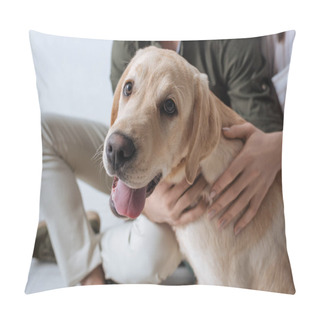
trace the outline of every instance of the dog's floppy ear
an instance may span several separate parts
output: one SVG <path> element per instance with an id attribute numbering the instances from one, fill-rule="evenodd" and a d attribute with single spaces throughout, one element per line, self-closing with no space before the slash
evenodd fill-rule
<path id="1" fill-rule="evenodd" d="M 123 73 L 119 81 L 118 82 L 114 95 L 112 108 L 111 113 L 111 126 L 112 126 L 116 119 L 118 115 L 119 103 L 119 102 L 123 88 L 123 83 L 126 76 L 129 70 L 129 66 L 128 66 Z"/>
<path id="2" fill-rule="evenodd" d="M 221 130 L 221 125 L 220 116 L 215 104 L 216 100 L 214 95 L 210 92 L 207 75 L 199 73 L 195 75 L 195 92 L 194 105 L 191 134 L 189 141 L 189 147 L 188 154 L 186 158 L 186 178 L 189 184 L 193 183 L 197 175 L 199 167 L 200 161 L 209 154 L 220 140 Z"/>

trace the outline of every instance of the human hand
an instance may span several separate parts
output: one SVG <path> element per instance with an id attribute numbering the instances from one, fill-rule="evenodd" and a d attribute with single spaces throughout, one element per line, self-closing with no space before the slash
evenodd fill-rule
<path id="1" fill-rule="evenodd" d="M 218 224 L 219 228 L 224 228 L 237 218 L 243 213 L 241 217 L 234 227 L 234 233 L 237 235 L 255 216 L 263 200 L 281 167 L 282 132 L 266 133 L 263 132 L 249 123 L 239 125 L 235 125 L 229 128 L 223 130 L 225 137 L 231 139 L 237 138 L 245 141 L 244 147 L 226 170 L 213 185 L 211 189 L 211 197 L 215 199 L 209 210 L 209 219 L 217 217 L 225 207 L 226 211 L 219 217 Z M 221 195 L 217 198 L 214 196 Z"/>
<path id="2" fill-rule="evenodd" d="M 173 226 L 182 225 L 193 221 L 200 217 L 205 211 L 207 207 L 207 203 L 200 196 L 202 191 L 207 185 L 207 183 L 203 177 L 199 176 L 196 180 L 193 185 L 190 186 L 185 179 L 181 182 L 175 185 L 162 181 L 158 185 L 153 192 L 147 199 L 144 210 L 144 214 L 152 221 L 158 223 L 167 223 Z"/>

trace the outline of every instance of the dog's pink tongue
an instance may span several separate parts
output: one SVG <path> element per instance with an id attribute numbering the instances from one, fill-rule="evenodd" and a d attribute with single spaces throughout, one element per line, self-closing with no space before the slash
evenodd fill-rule
<path id="1" fill-rule="evenodd" d="M 126 185 L 119 179 L 116 186 L 113 190 L 112 197 L 114 204 L 118 214 L 129 217 L 133 219 L 138 217 L 141 213 L 143 209 L 145 204 L 146 194 L 146 187 L 138 189 L 131 189 Z"/>

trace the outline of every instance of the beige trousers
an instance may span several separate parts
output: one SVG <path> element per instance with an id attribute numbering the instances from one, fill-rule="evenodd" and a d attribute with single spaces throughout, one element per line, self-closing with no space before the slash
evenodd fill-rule
<path id="1" fill-rule="evenodd" d="M 76 178 L 80 179 L 106 194 L 110 193 L 111 179 L 105 172 L 101 164 L 101 154 L 104 140 L 108 129 L 102 124 L 86 120 L 51 114 L 42 114 L 43 169 L 41 185 L 40 206 L 41 214 L 46 221 L 59 268 L 67 285 L 74 285 L 78 283 L 91 271 L 102 263 L 106 278 L 111 278 L 118 283 L 159 283 L 172 273 L 181 261 L 181 257 L 174 233 L 167 224 L 155 224 L 142 215 L 137 219 L 107 229 L 104 234 L 95 236 L 87 220 Z"/>

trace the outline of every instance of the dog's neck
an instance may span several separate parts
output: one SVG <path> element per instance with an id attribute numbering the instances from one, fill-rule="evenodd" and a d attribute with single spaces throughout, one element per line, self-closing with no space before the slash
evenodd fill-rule
<path id="1" fill-rule="evenodd" d="M 243 144 L 242 140 L 228 140 L 223 137 L 221 137 L 219 142 L 215 149 L 204 159 L 201 161 L 200 165 L 201 171 L 203 175 L 206 179 L 209 184 L 214 183 L 221 174 L 222 174 L 242 148 Z"/>

